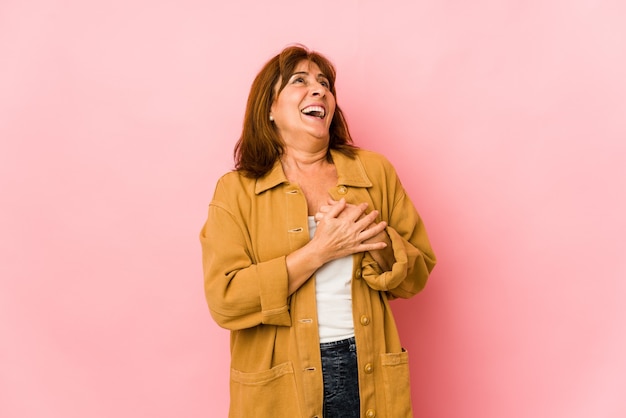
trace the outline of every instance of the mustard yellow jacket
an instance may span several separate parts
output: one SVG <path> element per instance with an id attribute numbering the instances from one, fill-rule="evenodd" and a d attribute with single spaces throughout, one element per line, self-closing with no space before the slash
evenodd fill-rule
<path id="1" fill-rule="evenodd" d="M 259 179 L 246 178 L 237 172 L 230 172 L 219 179 L 200 238 L 202 244 L 205 292 L 212 317 L 220 326 L 231 330 L 230 418 L 322 418 L 323 388 L 317 319 L 314 276 L 289 298 L 285 256 L 309 242 L 306 200 L 297 184 L 290 184 L 278 161 L 267 175 Z M 423 223 L 402 186 L 392 165 L 381 155 L 360 149 L 355 160 L 333 151 L 332 156 L 338 175 L 338 184 L 328 192 L 336 201 L 343 197 L 350 203 L 366 202 L 380 212 L 380 220 L 386 220 L 396 261 L 391 271 L 383 272 L 368 253 L 354 255 L 352 292 L 361 407 L 361 416 L 369 418 L 412 418 L 409 382 L 408 353 L 402 348 L 388 300 L 396 297 L 409 298 L 421 290 L 436 262 Z"/>

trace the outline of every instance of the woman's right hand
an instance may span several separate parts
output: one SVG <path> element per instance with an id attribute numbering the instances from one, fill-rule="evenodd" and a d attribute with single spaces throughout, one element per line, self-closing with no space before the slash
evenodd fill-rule
<path id="1" fill-rule="evenodd" d="M 386 222 L 374 223 L 379 211 L 374 210 L 368 214 L 364 214 L 368 206 L 366 202 L 356 205 L 346 203 L 344 198 L 338 201 L 330 200 L 328 205 L 322 206 L 315 216 L 317 223 L 317 229 L 310 245 L 320 245 L 320 251 L 328 257 L 326 262 L 349 255 L 360 252 L 372 251 L 384 249 L 388 244 L 379 236 L 387 226 Z"/>
<path id="2" fill-rule="evenodd" d="M 386 222 L 374 223 L 379 211 L 375 210 L 368 214 L 364 214 L 367 207 L 367 203 L 356 205 L 347 204 L 343 198 L 339 201 L 330 201 L 316 217 L 317 225 L 316 231 L 311 242 L 286 256 L 286 265 L 289 283 L 288 291 L 290 295 L 302 286 L 321 266 L 330 261 L 360 252 L 374 252 L 385 249 L 389 245 L 377 237 L 387 227 Z"/>

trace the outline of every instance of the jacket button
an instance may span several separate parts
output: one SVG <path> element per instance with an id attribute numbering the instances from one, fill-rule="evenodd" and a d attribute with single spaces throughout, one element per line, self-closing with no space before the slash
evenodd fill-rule
<path id="1" fill-rule="evenodd" d="M 362 277 L 362 273 L 361 269 L 357 269 L 355 272 L 355 277 L 356 279 L 360 279 Z"/>
<path id="2" fill-rule="evenodd" d="M 376 416 L 376 411 L 373 409 L 368 409 L 366 413 L 366 417 L 369 418 L 375 418 Z"/>
<path id="3" fill-rule="evenodd" d="M 373 372 L 373 367 L 371 363 L 367 363 L 364 367 L 364 369 L 365 373 L 370 374 Z"/>
<path id="4" fill-rule="evenodd" d="M 347 193 L 347 188 L 344 186 L 339 186 L 338 189 L 338 193 L 343 195 Z"/>
<path id="5" fill-rule="evenodd" d="M 369 317 L 365 316 L 367 315 L 362 315 L 360 319 L 360 323 L 365 326 L 369 325 L 370 321 Z"/>

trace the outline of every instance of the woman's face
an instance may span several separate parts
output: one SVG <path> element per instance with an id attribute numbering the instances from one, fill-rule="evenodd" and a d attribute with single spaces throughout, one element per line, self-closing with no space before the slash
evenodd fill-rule
<path id="1" fill-rule="evenodd" d="M 296 67 L 294 72 L 288 80 L 284 88 L 276 98 L 271 107 L 271 116 L 285 145 L 290 146 L 299 140 L 323 140 L 325 146 L 329 142 L 329 128 L 332 121 L 336 105 L 334 97 L 330 90 L 329 81 L 316 64 L 307 60 L 303 60 Z M 280 79 L 275 88 L 279 89 Z"/>

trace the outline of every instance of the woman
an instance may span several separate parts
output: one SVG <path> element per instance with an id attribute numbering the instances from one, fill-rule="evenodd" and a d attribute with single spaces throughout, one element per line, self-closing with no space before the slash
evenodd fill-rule
<path id="1" fill-rule="evenodd" d="M 206 296 L 211 314 L 219 325 L 231 331 L 230 417 L 283 418 L 412 417 L 409 383 L 408 354 L 402 349 L 388 300 L 396 297 L 409 298 L 422 289 L 436 261 L 423 225 L 390 163 L 383 156 L 354 147 L 346 122 L 335 100 L 335 68 L 324 56 L 293 45 L 270 60 L 254 80 L 248 100 L 242 135 L 235 148 L 236 169 L 219 179 L 201 235 Z"/>

